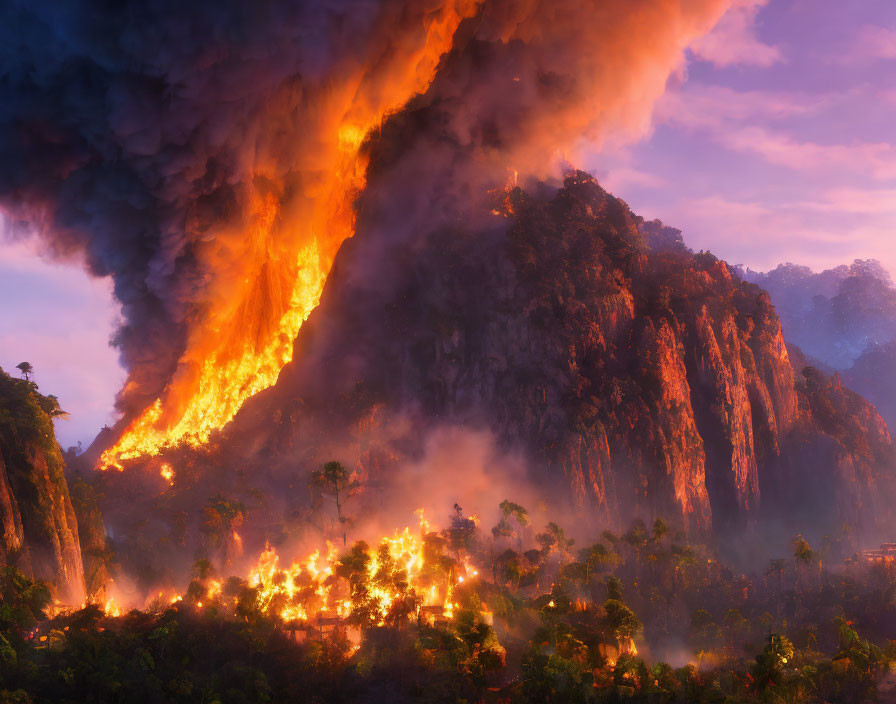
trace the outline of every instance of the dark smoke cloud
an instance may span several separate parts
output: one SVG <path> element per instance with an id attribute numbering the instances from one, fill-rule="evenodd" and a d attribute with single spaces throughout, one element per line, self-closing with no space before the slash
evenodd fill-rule
<path id="1" fill-rule="evenodd" d="M 130 376 L 118 404 L 127 413 L 144 408 L 168 383 L 191 336 L 244 274 L 247 202 L 252 188 L 275 191 L 286 223 L 302 222 L 313 210 L 321 175 L 332 167 L 332 126 L 348 115 L 393 109 L 385 97 L 396 86 L 425 88 L 432 69 L 419 53 L 430 40 L 424 22 L 438 12 L 471 16 L 474 2 L 426 0 L 343 0 L 335 2 L 94 2 L 5 2 L 0 10 L 0 160 L 0 206 L 21 233 L 38 231 L 52 255 L 84 257 L 92 274 L 112 276 L 125 321 L 116 338 Z M 600 139 L 612 130 L 639 132 L 688 42 L 713 26 L 728 0 L 622 0 L 567 3 L 533 0 L 487 0 L 456 33 L 453 52 L 424 100 L 460 151 L 442 151 L 441 160 L 470 159 L 454 178 L 467 178 L 474 163 L 496 174 L 508 168 L 544 172 L 557 157 L 570 156 L 581 138 Z M 433 188 L 455 188 L 459 198 L 478 184 L 446 183 L 428 163 L 441 136 L 427 129 L 428 145 L 403 176 L 418 175 Z M 274 232 L 284 252 L 301 243 L 288 227 Z M 414 218 L 434 217 L 421 209 Z"/>

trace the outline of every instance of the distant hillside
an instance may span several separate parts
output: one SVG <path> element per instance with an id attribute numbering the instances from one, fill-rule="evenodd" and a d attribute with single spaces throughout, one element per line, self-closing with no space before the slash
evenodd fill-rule
<path id="1" fill-rule="evenodd" d="M 784 264 L 767 273 L 743 272 L 744 277 L 768 290 L 782 323 L 785 338 L 800 348 L 812 364 L 820 368 L 839 371 L 844 383 L 870 400 L 880 411 L 890 425 L 896 424 L 896 290 L 887 271 L 875 260 L 857 260 L 853 264 L 815 273 L 806 267 Z"/>

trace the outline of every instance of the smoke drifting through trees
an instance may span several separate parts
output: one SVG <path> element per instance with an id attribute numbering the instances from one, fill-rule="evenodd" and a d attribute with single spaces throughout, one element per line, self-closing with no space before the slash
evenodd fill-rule
<path id="1" fill-rule="evenodd" d="M 350 202 L 363 182 L 364 159 L 356 151 L 369 129 L 437 78 L 423 102 L 438 106 L 439 129 L 467 151 L 453 156 L 503 173 L 508 168 L 543 171 L 553 158 L 570 154 L 580 138 L 599 140 L 612 130 L 640 131 L 688 43 L 714 25 L 728 4 L 722 0 L 654 2 L 594 2 L 560 5 L 550 2 L 359 2 L 245 5 L 238 3 L 130 3 L 112 8 L 8 5 L 1 16 L 3 57 L 10 76 L 0 89 L 0 155 L 20 167 L 0 176 L 0 203 L 22 232 L 37 230 L 55 254 L 84 253 L 92 273 L 113 276 L 126 321 L 116 338 L 130 376 L 118 404 L 128 416 L 140 412 L 169 387 L 150 424 L 159 430 L 176 424 L 194 398 L 206 363 L 221 364 L 252 358 L 273 346 L 272 361 L 241 379 L 252 388 L 269 384 L 288 355 L 291 339 L 280 339 L 286 318 L 307 315 L 342 238 L 351 234 Z M 437 173 L 423 149 L 408 168 L 412 174 Z M 297 303 L 295 282 L 302 277 L 306 296 Z M 452 55 L 435 70 L 440 53 L 454 46 Z M 219 405 L 240 405 L 222 392 Z M 300 318 L 284 327 L 293 335 Z"/>

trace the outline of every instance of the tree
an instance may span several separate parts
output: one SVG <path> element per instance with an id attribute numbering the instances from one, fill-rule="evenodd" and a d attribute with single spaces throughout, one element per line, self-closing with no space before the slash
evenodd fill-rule
<path id="1" fill-rule="evenodd" d="M 516 538 L 519 551 L 522 549 L 522 529 L 529 524 L 529 518 L 527 510 L 520 505 L 505 499 L 499 506 L 502 512 L 502 516 L 497 525 L 492 528 L 492 533 L 495 538 L 501 537 Z"/>
<path id="2" fill-rule="evenodd" d="M 604 605 L 607 627 L 611 630 L 619 645 L 620 652 L 626 652 L 630 649 L 624 646 L 642 631 L 643 625 L 631 609 L 618 599 L 608 599 Z"/>
<path id="3" fill-rule="evenodd" d="M 38 398 L 38 402 L 43 411 L 53 418 L 59 417 L 67 420 L 71 414 L 61 409 L 58 398 L 54 395 L 49 395 Z"/>
<path id="4" fill-rule="evenodd" d="M 546 556 L 554 547 L 562 558 L 567 555 L 570 547 L 574 544 L 574 540 L 566 538 L 565 531 L 553 522 L 547 524 L 544 532 L 536 535 L 536 540 L 542 547 L 542 551 Z"/>
<path id="5" fill-rule="evenodd" d="M 646 526 L 643 520 L 639 518 L 633 521 L 627 533 L 623 536 L 623 540 L 635 549 L 639 556 L 641 550 L 646 544 L 649 538 Z"/>
<path id="6" fill-rule="evenodd" d="M 619 557 L 616 553 L 609 550 L 601 543 L 595 543 L 589 547 L 583 548 L 579 553 L 579 559 L 585 566 L 584 582 L 586 587 L 590 585 L 590 578 L 593 571 L 596 567 L 603 567 L 615 565 L 619 563 Z"/>
<path id="7" fill-rule="evenodd" d="M 22 362 L 15 366 L 21 371 L 23 377 L 26 381 L 30 381 L 30 378 L 33 373 L 33 366 L 28 362 Z"/>
<path id="8" fill-rule="evenodd" d="M 245 508 L 241 502 L 234 501 L 219 494 L 210 498 L 202 510 L 200 528 L 205 546 L 210 551 L 220 551 L 225 562 L 228 558 L 227 553 L 228 543 L 236 540 L 235 536 L 237 528 L 242 525 L 245 515 Z"/>
<path id="9" fill-rule="evenodd" d="M 667 524 L 660 516 L 654 521 L 653 528 L 653 538 L 654 542 L 660 542 L 662 539 L 669 531 Z"/>
<path id="10" fill-rule="evenodd" d="M 311 481 L 312 485 L 331 497 L 335 503 L 338 521 L 342 527 L 344 546 L 347 545 L 346 524 L 348 520 L 343 513 L 343 507 L 345 503 L 361 485 L 357 480 L 352 480 L 349 470 L 337 461 L 326 462 L 323 468 L 312 473 Z"/>
<path id="11" fill-rule="evenodd" d="M 456 559 L 460 559 L 461 552 L 469 552 L 472 547 L 475 540 L 476 532 L 476 522 L 472 519 L 464 516 L 462 507 L 456 502 L 453 507 L 455 513 L 451 517 L 451 525 L 449 529 L 442 532 L 447 541 L 448 547 L 454 552 Z"/>
<path id="12" fill-rule="evenodd" d="M 788 669 L 792 668 L 795 651 L 792 643 L 786 636 L 778 634 L 771 634 L 768 638 L 766 646 L 757 658 L 753 670 L 754 685 L 760 693 L 772 686 L 780 686 Z"/>
<path id="13" fill-rule="evenodd" d="M 808 570 L 809 565 L 815 560 L 815 554 L 810 545 L 800 534 L 793 539 L 794 553 L 794 557 L 797 579 L 796 587 L 798 592 L 801 591 L 802 581 L 802 574 L 804 570 Z"/>
<path id="14" fill-rule="evenodd" d="M 794 551 L 794 558 L 803 563 L 808 565 L 814 558 L 814 554 L 809 543 L 800 535 L 793 539 Z"/>

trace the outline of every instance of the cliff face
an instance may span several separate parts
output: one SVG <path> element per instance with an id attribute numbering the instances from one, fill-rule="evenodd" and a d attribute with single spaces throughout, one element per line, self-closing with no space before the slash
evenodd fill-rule
<path id="1" fill-rule="evenodd" d="M 532 197 L 517 188 L 496 209 L 494 226 L 472 232 L 461 227 L 416 239 L 410 247 L 395 248 L 387 275 L 374 282 L 357 273 L 365 235 L 363 213 L 356 240 L 343 247 L 318 310 L 297 341 L 297 360 L 282 375 L 276 391 L 278 442 L 303 423 L 289 405 L 301 396 L 305 410 L 329 409 L 330 418 L 360 418 L 360 464 L 373 457 L 382 473 L 383 457 L 395 456 L 394 434 L 382 431 L 389 417 L 411 418 L 414 435 L 431 424 L 448 423 L 489 428 L 505 446 L 526 450 L 534 479 L 552 491 L 568 491 L 578 505 L 613 523 L 626 522 L 632 514 L 678 516 L 692 530 L 737 531 L 761 516 L 764 486 L 777 495 L 771 505 L 802 500 L 807 479 L 800 452 L 812 447 L 816 468 L 835 484 L 807 510 L 846 515 L 860 510 L 854 484 L 891 467 L 889 437 L 877 414 L 859 397 L 821 411 L 823 394 L 796 379 L 777 316 L 767 294 L 711 255 L 687 251 L 674 230 L 643 221 L 586 175 L 578 172 L 555 194 Z M 377 433 L 365 433 L 376 410 L 378 434 L 391 436 L 390 447 L 377 447 Z M 840 442 L 837 422 L 850 415 L 852 441 Z M 858 457 L 863 442 L 880 450 L 872 462 Z"/>
<path id="2" fill-rule="evenodd" d="M 15 565 L 30 575 L 48 581 L 54 588 L 57 596 L 68 603 L 79 603 L 84 598 L 84 579 L 76 520 L 63 471 L 64 464 L 53 430 L 52 420 L 48 412 L 52 405 L 48 398 L 41 396 L 29 382 L 13 379 L 0 370 L 0 516 L 3 528 L 2 563 Z"/>
<path id="3" fill-rule="evenodd" d="M 106 586 L 110 580 L 108 561 L 110 556 L 106 539 L 106 530 L 95 487 L 76 474 L 70 488 L 71 499 L 78 526 L 79 544 L 83 561 L 83 568 L 86 592 L 91 597 L 104 597 Z"/>

